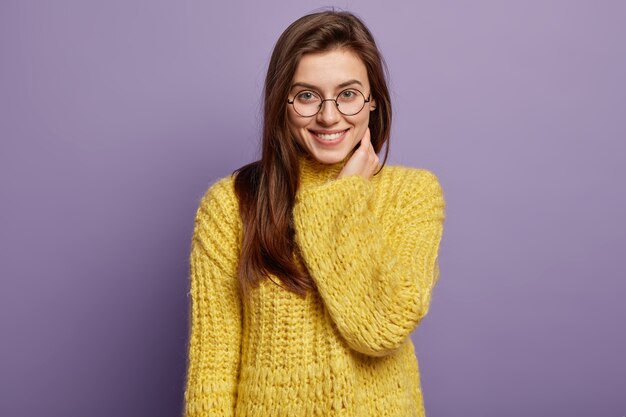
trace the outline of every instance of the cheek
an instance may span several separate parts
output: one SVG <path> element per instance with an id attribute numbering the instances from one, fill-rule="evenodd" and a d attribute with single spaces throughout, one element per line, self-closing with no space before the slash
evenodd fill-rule
<path id="1" fill-rule="evenodd" d="M 287 117 L 289 127 L 292 132 L 297 129 L 299 129 L 305 126 L 307 122 L 300 117 L 295 116 L 292 111 L 289 111 Z"/>
<path id="2" fill-rule="evenodd" d="M 287 119 L 288 128 L 291 135 L 291 139 L 301 146 L 306 146 L 304 141 L 302 131 L 305 125 L 302 121 L 302 118 L 298 117 L 294 117 L 290 112 L 288 112 Z"/>
<path id="3" fill-rule="evenodd" d="M 362 130 L 363 132 L 367 129 L 369 122 L 369 118 L 370 116 L 368 111 L 367 113 L 363 113 L 356 121 L 355 119 L 355 124 L 358 130 Z"/>
<path id="4" fill-rule="evenodd" d="M 369 111 L 368 113 L 360 114 L 359 115 L 358 119 L 353 119 L 353 123 L 355 127 L 355 134 L 354 141 L 353 145 L 356 145 L 362 138 L 366 131 L 368 127 L 369 121 Z"/>

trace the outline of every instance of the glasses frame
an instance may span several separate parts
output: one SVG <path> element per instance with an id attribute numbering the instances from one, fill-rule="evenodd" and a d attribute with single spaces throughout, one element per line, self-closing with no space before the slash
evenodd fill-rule
<path id="1" fill-rule="evenodd" d="M 310 115 L 303 115 L 299 113 L 296 109 L 294 102 L 296 97 L 300 94 L 304 92 L 310 92 L 317 94 L 313 91 L 309 89 L 304 89 L 299 91 L 294 95 L 294 99 L 292 100 L 287 99 L 287 103 L 292 105 L 295 112 L 302 117 L 313 117 L 317 115 L 321 110 L 325 101 L 334 101 L 336 108 L 342 115 L 347 116 L 353 116 L 361 112 L 365 106 L 366 103 L 370 102 L 371 98 L 371 91 L 365 99 L 365 95 L 359 90 L 355 88 L 347 88 L 338 93 L 335 99 L 322 99 L 319 105 L 317 110 L 314 114 Z M 337 101 L 340 95 L 346 91 L 355 91 L 362 95 L 364 100 L 363 105 L 357 112 L 349 114 L 342 112 Z"/>

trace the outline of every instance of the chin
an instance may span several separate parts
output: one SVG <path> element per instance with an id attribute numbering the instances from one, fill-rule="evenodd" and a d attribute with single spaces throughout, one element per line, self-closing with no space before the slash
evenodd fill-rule
<path id="1" fill-rule="evenodd" d="M 334 164 L 342 162 L 350 153 L 350 150 L 346 149 L 338 149 L 334 150 L 320 149 L 316 147 L 310 148 L 309 146 L 309 153 L 319 162 L 323 164 Z"/>
<path id="2" fill-rule="evenodd" d="M 322 156 L 314 155 L 315 159 L 321 163 L 324 164 L 330 165 L 335 164 L 340 162 L 345 158 L 345 154 L 344 157 L 338 156 L 330 156 L 324 155 Z"/>

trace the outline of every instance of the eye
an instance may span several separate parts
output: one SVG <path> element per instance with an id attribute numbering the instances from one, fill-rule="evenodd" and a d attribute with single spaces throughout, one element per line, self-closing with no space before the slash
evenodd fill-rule
<path id="1" fill-rule="evenodd" d="M 352 90 L 348 89 L 341 92 L 339 98 L 343 100 L 350 100 L 354 99 L 359 96 L 358 95 L 359 93 L 354 90 Z"/>
<path id="2" fill-rule="evenodd" d="M 314 92 L 310 91 L 301 91 L 296 97 L 296 99 L 301 102 L 310 102 L 318 100 L 318 97 Z"/>

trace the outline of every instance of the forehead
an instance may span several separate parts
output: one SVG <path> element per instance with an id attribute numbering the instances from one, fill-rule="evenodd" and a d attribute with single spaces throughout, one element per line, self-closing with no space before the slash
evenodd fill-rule
<path id="1" fill-rule="evenodd" d="M 363 62 L 358 55 L 346 49 L 336 49 L 326 52 L 305 54 L 300 60 L 294 74 L 293 83 L 300 82 L 311 84 L 319 87 L 332 88 L 348 80 L 355 79 L 359 81 L 364 85 L 368 84 L 367 70 Z"/>

